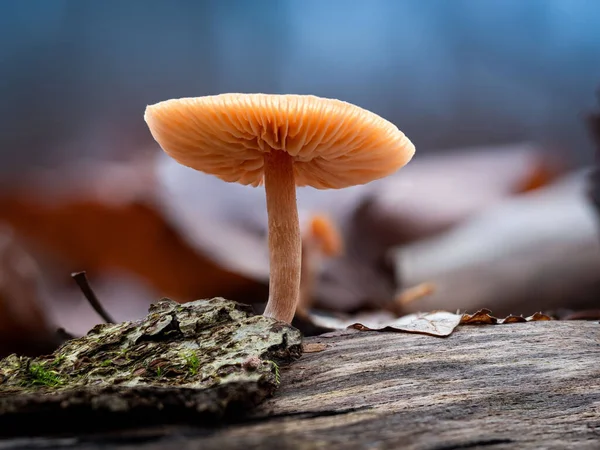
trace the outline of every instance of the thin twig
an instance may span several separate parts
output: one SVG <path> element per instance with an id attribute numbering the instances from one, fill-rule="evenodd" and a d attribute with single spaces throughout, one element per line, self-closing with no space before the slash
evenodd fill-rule
<path id="1" fill-rule="evenodd" d="M 82 292 L 89 303 L 99 316 L 107 323 L 115 323 L 115 322 L 103 307 L 98 300 L 89 283 L 85 271 L 77 272 L 71 274 L 72 278 L 76 281 Z"/>

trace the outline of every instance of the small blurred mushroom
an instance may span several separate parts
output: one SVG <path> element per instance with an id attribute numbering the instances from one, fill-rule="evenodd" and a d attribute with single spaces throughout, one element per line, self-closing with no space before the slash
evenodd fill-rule
<path id="1" fill-rule="evenodd" d="M 415 149 L 409 139 L 394 125 L 373 113 L 345 102 L 311 96 L 251 94 L 223 94 L 214 96 L 168 100 L 146 108 L 145 119 L 153 136 L 166 153 L 181 164 L 216 176 L 224 181 L 256 186 L 264 184 L 267 202 L 270 270 L 269 297 L 264 314 L 289 323 L 293 319 L 299 298 L 301 266 L 301 240 L 296 199 L 296 186 L 310 186 L 320 189 L 338 189 L 369 182 L 390 175 L 410 161 Z"/>
<path id="2" fill-rule="evenodd" d="M 311 217 L 306 236 L 307 244 L 308 246 L 309 241 L 318 246 L 322 254 L 329 257 L 337 256 L 341 254 L 343 250 L 343 244 L 339 229 L 329 216 L 317 214 Z"/>
<path id="3" fill-rule="evenodd" d="M 302 234 L 302 252 L 301 273 L 300 298 L 297 315 L 306 318 L 309 309 L 313 306 L 316 286 L 316 280 L 320 272 L 323 259 L 340 256 L 343 250 L 343 244 L 340 231 L 332 219 L 324 215 L 316 214 L 311 216 L 304 228 Z"/>

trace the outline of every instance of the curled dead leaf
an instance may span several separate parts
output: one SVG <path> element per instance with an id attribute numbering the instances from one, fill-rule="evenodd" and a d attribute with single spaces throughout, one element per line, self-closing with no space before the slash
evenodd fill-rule
<path id="1" fill-rule="evenodd" d="M 345 318 L 339 317 L 324 316 L 315 314 L 311 314 L 311 318 L 316 325 L 325 328 L 333 330 L 338 329 L 350 328 L 362 331 L 396 331 L 430 335 L 432 336 L 443 337 L 449 336 L 460 323 L 462 315 L 441 311 L 435 311 L 428 313 L 411 314 L 396 319 L 392 314 L 384 312 L 372 313 L 373 314 Z"/>
<path id="2" fill-rule="evenodd" d="M 462 315 L 461 324 L 496 324 L 499 320 L 497 318 L 492 316 L 490 310 L 486 309 L 482 309 L 473 314 L 468 314 L 466 313 Z"/>
<path id="3" fill-rule="evenodd" d="M 331 330 L 354 329 L 361 331 L 395 331 L 422 334 L 439 337 L 447 337 L 460 325 L 468 325 L 483 324 L 491 325 L 554 320 L 549 316 L 538 312 L 531 316 L 526 317 L 511 315 L 501 320 L 491 315 L 491 310 L 482 309 L 473 314 L 464 314 L 441 311 L 435 311 L 427 313 L 419 313 L 407 315 L 396 319 L 391 313 L 381 312 L 344 317 L 339 315 L 335 317 L 312 313 L 309 317 L 313 324 L 322 328 Z"/>
<path id="4" fill-rule="evenodd" d="M 423 334 L 440 337 L 444 337 L 449 336 L 460 323 L 460 315 L 442 311 L 435 311 L 428 313 L 422 313 L 406 315 L 387 324 L 354 324 L 350 326 L 359 330 L 382 331 L 388 330 L 392 331 L 400 331 L 412 333 Z"/>
<path id="5" fill-rule="evenodd" d="M 554 320 L 551 316 L 544 314 L 540 312 L 536 312 L 531 316 L 527 318 L 528 320 L 526 321 L 547 321 Z"/>
<path id="6" fill-rule="evenodd" d="M 463 325 L 488 324 L 502 324 L 519 323 L 537 321 L 544 321 L 553 320 L 552 317 L 539 312 L 527 317 L 510 315 L 502 319 L 497 318 L 491 315 L 491 311 L 487 309 L 482 309 L 473 314 L 463 314 L 460 324 Z"/>
<path id="7" fill-rule="evenodd" d="M 499 322 L 505 324 L 512 323 L 519 323 L 526 322 L 526 319 L 521 316 L 509 315 L 501 322 Z"/>

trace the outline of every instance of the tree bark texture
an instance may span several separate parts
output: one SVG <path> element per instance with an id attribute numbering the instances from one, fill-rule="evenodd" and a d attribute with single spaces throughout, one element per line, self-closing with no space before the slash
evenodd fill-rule
<path id="1" fill-rule="evenodd" d="M 343 331 L 305 339 L 305 353 L 298 361 L 281 370 L 281 388 L 247 417 L 218 428 L 170 427 L 131 431 L 110 437 L 110 447 L 122 449 L 196 448 L 211 449 L 268 449 L 343 448 L 443 450 L 481 448 L 489 449 L 600 448 L 600 325 L 596 322 L 550 321 L 496 325 L 460 326 L 448 339 L 407 333 Z M 107 436 L 71 437 L 67 448 L 97 449 L 106 444 Z M 13 445 L 8 440 L 0 444 L 3 449 L 22 448 L 21 440 Z"/>

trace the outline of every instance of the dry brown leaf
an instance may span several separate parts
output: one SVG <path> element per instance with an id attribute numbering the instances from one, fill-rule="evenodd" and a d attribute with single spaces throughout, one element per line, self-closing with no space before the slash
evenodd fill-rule
<path id="1" fill-rule="evenodd" d="M 460 322 L 462 316 L 457 314 L 441 311 L 434 311 L 436 312 L 413 314 L 396 319 L 391 313 L 382 312 L 359 316 L 342 318 L 338 317 L 327 317 L 320 315 L 311 315 L 314 324 L 323 328 L 333 330 L 347 328 L 352 328 L 363 331 L 396 331 L 432 335 L 430 336 L 444 337 L 449 336 Z"/>
<path id="2" fill-rule="evenodd" d="M 221 296 L 236 300 L 252 298 L 265 299 L 265 287 L 255 280 L 226 269 L 213 261 L 187 241 L 172 222 L 166 210 L 152 200 L 153 179 L 150 174 L 142 175 L 143 170 L 152 170 L 142 165 L 132 163 L 133 167 L 98 162 L 94 167 L 83 166 L 47 173 L 33 185 L 26 181 L 15 189 L 5 189 L 0 200 L 0 219 L 10 223 L 17 233 L 39 249 L 64 262 L 65 279 L 72 272 L 84 269 L 96 274 L 119 270 L 134 274 L 154 288 L 157 293 L 182 301 Z M 137 166 L 140 177 L 117 176 L 120 182 L 107 193 L 107 187 L 114 171 L 134 170 Z M 139 185 L 141 180 L 146 181 L 143 192 Z M 214 235 L 214 240 L 226 237 Z"/>
<path id="3" fill-rule="evenodd" d="M 435 311 L 427 313 L 420 313 L 407 315 L 400 318 L 394 318 L 392 314 L 384 311 L 353 316 L 327 316 L 312 313 L 308 316 L 314 325 L 329 330 L 352 329 L 363 331 L 396 331 L 423 334 L 439 337 L 449 336 L 458 325 L 465 325 L 486 324 L 490 325 L 552 320 L 549 316 L 539 313 L 526 317 L 510 315 L 503 319 L 499 319 L 491 315 L 491 310 L 483 309 L 473 314 L 464 314 L 441 311 Z"/>
<path id="4" fill-rule="evenodd" d="M 555 320 L 549 315 L 547 315 L 540 312 L 535 312 L 532 316 L 528 316 L 527 321 L 546 321 Z"/>
<path id="5" fill-rule="evenodd" d="M 463 314 L 460 324 L 463 325 L 488 324 L 502 324 L 519 323 L 537 321 L 544 321 L 553 320 L 550 316 L 537 312 L 532 315 L 527 317 L 511 315 L 508 316 L 503 319 L 499 319 L 491 315 L 491 311 L 487 309 L 482 309 L 473 314 Z"/>
<path id="6" fill-rule="evenodd" d="M 461 319 L 459 315 L 442 311 L 436 311 L 429 313 L 421 313 L 404 316 L 387 324 L 353 324 L 352 327 L 360 330 L 383 331 L 387 330 L 394 331 L 401 331 L 441 337 L 449 336 L 459 324 Z"/>
<path id="7" fill-rule="evenodd" d="M 415 160 L 403 170 L 402 174 L 374 187 L 371 220 L 380 222 L 371 226 L 377 226 L 381 238 L 395 245 L 401 245 L 433 236 L 450 229 L 474 214 L 511 196 L 518 195 L 549 184 L 557 179 L 559 174 L 564 172 L 563 167 L 550 161 L 547 152 L 528 144 L 514 144 L 507 146 L 473 148 L 468 151 L 449 151 Z"/>
<path id="8" fill-rule="evenodd" d="M 495 317 L 491 316 L 491 311 L 487 309 L 482 309 L 473 314 L 466 313 L 462 315 L 461 324 L 497 324 L 499 320 Z"/>

